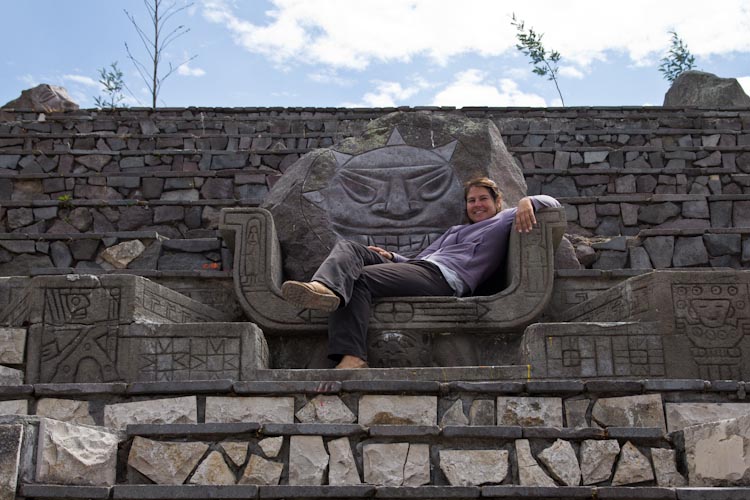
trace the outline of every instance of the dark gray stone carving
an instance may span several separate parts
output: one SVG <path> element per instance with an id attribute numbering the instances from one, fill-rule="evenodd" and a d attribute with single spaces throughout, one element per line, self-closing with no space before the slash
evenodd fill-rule
<path id="1" fill-rule="evenodd" d="M 219 322 L 231 319 L 230 315 L 199 303 L 167 288 L 141 277 L 126 275 L 107 275 L 98 277 L 87 275 L 33 277 L 21 294 L 0 313 L 0 323 L 11 326 L 29 326 L 26 379 L 28 383 L 57 383 L 180 380 L 187 376 L 197 379 L 227 378 L 230 374 L 241 378 L 241 367 L 256 368 L 251 361 L 238 362 L 245 348 L 250 356 L 257 354 L 264 360 L 263 349 L 253 337 L 263 336 L 259 332 L 249 333 L 231 328 L 207 328 L 207 322 Z M 133 325 L 152 325 L 153 330 L 140 330 L 141 334 L 134 334 Z M 191 323 L 170 329 L 168 325 L 153 325 Z M 131 361 L 134 355 L 139 361 Z"/>
<path id="2" fill-rule="evenodd" d="M 705 380 L 742 379 L 750 375 L 750 292 L 750 271 L 656 271 L 629 279 L 585 302 L 569 309 L 558 316 L 561 321 L 580 323 L 565 325 L 535 325 L 526 341 L 530 347 L 534 337 L 544 331 L 546 335 L 566 337 L 568 343 L 576 343 L 595 334 L 596 328 L 580 322 L 640 322 L 638 326 L 631 325 L 615 328 L 617 335 L 622 336 L 620 329 L 628 329 L 627 338 L 642 336 L 642 360 L 649 367 L 631 375 L 676 378 L 700 378 Z M 655 337 L 661 338 L 664 372 L 660 375 L 657 360 L 660 352 Z M 567 376 L 565 370 L 555 368 L 548 376 Z M 549 368 L 550 364 L 548 357 L 540 362 Z M 529 347 L 527 355 L 540 356 Z M 634 328 L 646 333 L 631 333 Z M 611 373 L 615 376 L 628 376 L 624 374 Z M 598 371 L 592 376 L 600 376 Z"/>
<path id="3" fill-rule="evenodd" d="M 514 206 L 527 191 L 523 174 L 507 150 L 495 125 L 489 120 L 472 120 L 458 115 L 418 113 L 392 113 L 373 121 L 360 136 L 347 139 L 329 149 L 317 149 L 302 157 L 290 167 L 269 193 L 262 206 L 271 212 L 276 224 L 286 279 L 305 279 L 310 277 L 338 239 L 349 239 L 376 245 L 410 256 L 415 255 L 448 228 L 464 221 L 463 182 L 479 176 L 487 176 L 499 181 L 506 206 Z"/>

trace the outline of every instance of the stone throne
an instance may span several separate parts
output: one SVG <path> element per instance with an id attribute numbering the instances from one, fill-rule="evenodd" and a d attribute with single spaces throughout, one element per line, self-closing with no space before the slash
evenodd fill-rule
<path id="1" fill-rule="evenodd" d="M 343 141 L 329 149 L 313 151 L 298 160 L 277 183 L 262 208 L 224 209 L 220 226 L 229 247 L 234 249 L 233 274 L 236 294 L 249 319 L 262 327 L 273 347 L 273 338 L 305 333 L 325 333 L 328 314 L 297 308 L 281 299 L 280 286 L 285 279 L 308 279 L 340 237 L 378 246 L 409 256 L 416 255 L 449 227 L 464 222 L 463 182 L 484 175 L 499 181 L 505 206 L 514 206 L 527 189 L 520 169 L 506 150 L 496 126 L 490 121 L 477 122 L 461 116 L 395 113 L 372 122 L 360 136 Z M 484 295 L 458 299 L 449 297 L 403 297 L 377 300 L 370 321 L 370 355 L 373 365 L 412 366 L 477 363 L 477 357 L 461 336 L 505 332 L 519 332 L 541 314 L 552 295 L 554 251 L 565 228 L 564 209 L 547 209 L 537 213 L 538 225 L 530 234 L 512 233 L 507 261 L 496 277 L 484 286 Z M 434 334 L 454 334 L 449 347 L 434 346 Z"/>

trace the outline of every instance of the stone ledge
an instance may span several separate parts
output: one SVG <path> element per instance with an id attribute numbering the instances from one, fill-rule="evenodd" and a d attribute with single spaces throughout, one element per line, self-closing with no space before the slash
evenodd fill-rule
<path id="1" fill-rule="evenodd" d="M 608 438 L 621 439 L 635 439 L 649 441 L 655 440 L 657 441 L 667 439 L 662 429 L 655 427 L 606 427 L 606 435 Z"/>
<path id="2" fill-rule="evenodd" d="M 254 485 L 228 485 L 220 486 L 186 485 L 173 486 L 169 485 L 114 485 L 112 489 L 114 499 L 143 500 L 157 500 L 188 499 L 201 500 L 206 499 L 221 500 L 248 499 L 258 497 L 258 487 Z"/>
<path id="3" fill-rule="evenodd" d="M 354 485 L 352 486 L 263 486 L 259 487 L 259 498 L 264 499 L 280 499 L 291 498 L 296 499 L 319 498 L 372 498 L 375 494 L 376 486 L 364 485 Z"/>
<path id="4" fill-rule="evenodd" d="M 342 392 L 343 381 L 335 381 L 323 383 L 316 381 L 236 381 L 233 385 L 234 392 L 240 395 L 251 394 L 257 395 L 264 394 L 337 394 Z"/>
<path id="5" fill-rule="evenodd" d="M 602 393 L 616 393 L 637 394 L 641 394 L 643 390 L 643 385 L 640 381 L 620 380 L 592 380 L 585 382 L 585 391 L 588 393 L 593 393 L 597 394 Z"/>
<path id="6" fill-rule="evenodd" d="M 127 383 L 119 382 L 113 383 L 91 383 L 35 384 L 33 388 L 34 395 L 46 397 L 55 396 L 68 396 L 83 395 L 87 396 L 105 394 L 124 394 L 128 387 Z"/>
<path id="7" fill-rule="evenodd" d="M 421 381 L 428 380 L 442 382 L 464 381 L 513 380 L 525 380 L 528 374 L 526 365 L 508 365 L 506 366 L 457 367 L 445 367 L 439 368 L 427 367 L 405 368 L 372 368 L 353 370 L 297 369 L 259 370 L 255 372 L 255 380 L 276 381 L 321 381 L 376 380 Z"/>
<path id="8" fill-rule="evenodd" d="M 677 498 L 676 490 L 673 488 L 651 487 L 621 487 L 600 487 L 596 488 L 596 498 L 603 500 L 673 500 Z"/>
<path id="9" fill-rule="evenodd" d="M 19 488 L 19 496 L 43 499 L 87 499 L 96 500 L 109 498 L 110 494 L 110 487 L 86 486 L 70 486 L 39 484 L 21 484 Z"/>
<path id="10" fill-rule="evenodd" d="M 0 386 L 0 396 L 4 397 L 21 396 L 26 395 L 30 395 L 34 393 L 34 385 L 18 385 Z"/>
<path id="11" fill-rule="evenodd" d="M 592 427 L 588 428 L 576 428 L 564 427 L 560 428 L 554 427 L 522 427 L 522 437 L 528 439 L 555 439 L 574 440 L 597 439 L 604 439 L 608 437 L 605 429 Z"/>
<path id="12" fill-rule="evenodd" d="M 719 488 L 676 488 L 677 500 L 747 500 L 750 496 L 750 488 L 732 487 L 723 487 Z"/>
<path id="13" fill-rule="evenodd" d="M 390 498 L 407 499 L 411 498 L 430 499 L 441 499 L 445 498 L 458 499 L 478 498 L 481 491 L 479 487 L 445 486 L 422 486 L 418 487 L 377 487 L 375 498 Z"/>
<path id="14" fill-rule="evenodd" d="M 380 394 L 424 393 L 437 394 L 440 389 L 440 383 L 435 381 L 405 380 L 344 380 L 342 383 L 342 390 L 348 392 L 377 392 Z"/>
<path id="15" fill-rule="evenodd" d="M 567 394 L 584 392 L 584 382 L 579 380 L 545 380 L 543 381 L 530 381 L 526 383 L 526 391 L 530 394 L 537 394 L 541 393 L 548 394 Z"/>
<path id="16" fill-rule="evenodd" d="M 119 232 L 113 232 L 97 233 L 93 232 L 83 233 L 57 233 L 53 234 L 43 233 L 38 234 L 20 233 L 0 233 L 0 240 L 25 240 L 42 241 L 88 239 L 102 239 L 107 238 L 130 239 L 156 239 L 163 240 L 168 239 L 155 231 L 123 231 Z M 4 207 L 8 206 L 3 204 Z"/>
<path id="17" fill-rule="evenodd" d="M 339 436 L 347 436 L 366 435 L 368 432 L 367 428 L 359 424 L 315 424 L 299 423 L 289 424 L 263 423 L 259 432 L 264 435 L 304 435 L 332 437 Z"/>
<path id="18" fill-rule="evenodd" d="M 188 393 L 193 394 L 204 394 L 227 393 L 231 392 L 233 387 L 233 381 L 228 379 L 221 380 L 189 381 L 163 382 L 135 382 L 128 385 L 127 390 L 127 394 L 184 394 Z"/>
<path id="19" fill-rule="evenodd" d="M 423 426 L 401 425 L 376 425 L 369 427 L 368 433 L 370 437 L 428 437 L 441 435 L 441 429 L 437 426 Z"/>
<path id="20" fill-rule="evenodd" d="M 99 276 L 104 275 L 134 275 L 147 278 L 198 278 L 223 279 L 232 280 L 232 271 L 218 271 L 200 270 L 196 271 L 188 270 L 183 271 L 171 270 L 151 270 L 129 269 L 115 269 L 111 270 L 99 269 L 88 269 L 82 270 L 74 268 L 45 268 L 39 267 L 30 269 L 29 276 L 62 275 L 82 274 Z"/>
<path id="21" fill-rule="evenodd" d="M 595 499 L 597 488 L 580 486 L 578 487 L 541 487 L 519 486 L 485 486 L 481 488 L 481 493 L 483 498 L 508 498 L 515 499 L 526 498 L 566 500 L 583 499 Z"/>
<path id="22" fill-rule="evenodd" d="M 693 379 L 648 379 L 642 381 L 643 385 L 645 391 L 659 392 L 664 391 L 690 391 L 703 392 L 709 387 L 710 383 L 706 381 Z"/>
<path id="23" fill-rule="evenodd" d="M 173 437 L 189 436 L 190 437 L 216 435 L 228 435 L 251 434 L 258 433 L 261 429 L 261 424 L 253 422 L 241 423 L 210 423 L 188 424 L 133 424 L 127 425 L 126 432 L 127 436 L 143 436 L 152 437 L 156 436 Z"/>
<path id="24" fill-rule="evenodd" d="M 442 383 L 440 387 L 440 393 L 445 394 L 457 392 L 484 393 L 489 394 L 518 394 L 524 392 L 525 386 L 524 382 L 471 382 L 458 381 Z"/>
<path id="25" fill-rule="evenodd" d="M 494 439 L 520 439 L 523 434 L 523 430 L 521 426 L 446 426 L 442 429 L 441 436 L 448 438 L 471 438 Z"/>

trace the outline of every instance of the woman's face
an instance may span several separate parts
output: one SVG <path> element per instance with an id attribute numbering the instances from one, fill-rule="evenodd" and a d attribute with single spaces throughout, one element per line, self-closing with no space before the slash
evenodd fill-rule
<path id="1" fill-rule="evenodd" d="M 497 214 L 499 210 L 498 205 L 498 201 L 494 200 L 489 189 L 485 187 L 475 186 L 471 186 L 466 197 L 466 204 L 467 216 L 472 223 L 476 223 L 490 218 Z"/>

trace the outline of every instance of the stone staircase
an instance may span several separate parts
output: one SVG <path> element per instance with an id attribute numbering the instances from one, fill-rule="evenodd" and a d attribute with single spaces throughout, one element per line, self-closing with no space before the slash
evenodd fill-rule
<path id="1" fill-rule="evenodd" d="M 570 262 L 557 271 L 553 300 L 543 320 L 563 319 L 580 323 L 534 325 L 521 340 L 528 356 L 505 366 L 371 369 L 358 371 L 270 369 L 262 332 L 242 321 L 231 281 L 231 254 L 217 231 L 221 208 L 258 206 L 274 183 L 301 155 L 360 133 L 369 121 L 396 109 L 265 108 L 169 109 L 40 113 L 0 109 L 0 277 L 0 308 L 5 326 L 0 331 L 0 499 L 362 498 L 750 499 L 744 468 L 749 413 L 744 372 L 671 372 L 694 353 L 673 351 L 657 314 L 634 326 L 618 305 L 618 296 L 632 297 L 631 280 L 654 268 L 745 268 L 749 259 L 750 109 L 586 108 L 559 109 L 415 108 L 400 111 L 451 112 L 494 120 L 525 175 L 530 192 L 556 195 L 567 208 L 571 246 L 584 268 Z M 734 298 L 727 324 L 742 332 L 745 304 Z M 283 335 L 270 342 L 282 342 L 308 353 L 309 339 Z M 721 294 L 741 275 L 729 270 Z M 729 356 L 744 355 L 745 345 L 724 349 Z M 607 306 L 598 317 L 592 305 Z"/>

